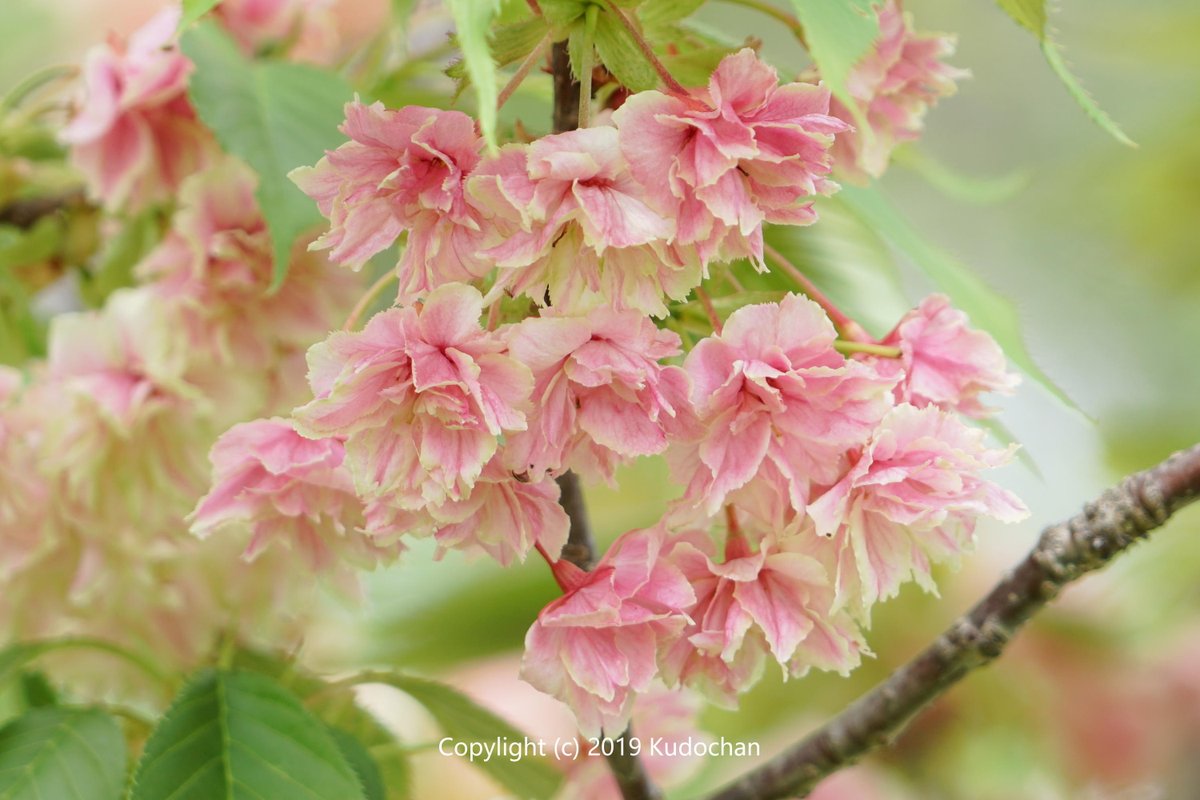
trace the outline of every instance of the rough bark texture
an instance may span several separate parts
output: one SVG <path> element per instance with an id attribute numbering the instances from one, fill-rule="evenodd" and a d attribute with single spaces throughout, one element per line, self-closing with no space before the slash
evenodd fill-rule
<path id="1" fill-rule="evenodd" d="M 570 519 L 569 537 L 560 557 L 583 569 L 590 570 L 596 562 L 597 554 L 580 482 L 576 474 L 568 471 L 557 479 L 560 490 L 560 503 Z M 566 40 L 553 45 L 551 55 L 554 93 L 553 124 L 555 132 L 563 132 L 577 128 L 580 87 L 571 74 Z M 627 730 L 617 738 L 607 761 L 625 800 L 659 800 L 661 793 L 646 774 L 643 762 L 636 756 L 628 754 L 624 742 L 632 734 Z"/>
<path id="2" fill-rule="evenodd" d="M 822 778 L 854 762 L 864 754 L 889 742 L 917 712 L 967 674 L 998 657 L 1017 630 L 1069 583 L 1101 567 L 1162 524 L 1175 512 L 1200 496 L 1200 445 L 1195 445 L 1151 469 L 1131 475 L 1087 505 L 1079 515 L 1044 530 L 1037 545 L 984 599 L 957 621 L 929 647 L 816 732 L 711 796 L 709 800 L 766 800 L 807 795 Z"/>

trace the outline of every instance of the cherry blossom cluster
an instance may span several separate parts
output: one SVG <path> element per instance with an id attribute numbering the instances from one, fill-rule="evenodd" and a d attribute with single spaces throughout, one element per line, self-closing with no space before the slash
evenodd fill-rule
<path id="1" fill-rule="evenodd" d="M 686 93 L 643 92 L 629 96 L 604 124 L 486 150 L 472 118 L 458 111 L 350 103 L 342 130 L 350 141 L 292 176 L 331 222 L 313 246 L 354 269 L 401 241 L 396 305 L 371 317 L 361 330 L 336 332 L 307 352 L 311 400 L 283 417 L 236 426 L 213 449 L 214 485 L 192 516 L 195 531 L 247 530 L 252 553 L 280 539 L 304 550 L 318 570 L 344 556 L 358 563 L 397 554 L 409 537 L 433 537 L 441 548 L 481 552 L 508 566 L 536 550 L 549 564 L 563 594 L 543 610 L 527 635 L 523 677 L 571 706 L 583 731 L 617 733 L 628 723 L 634 698 L 659 682 L 695 688 L 728 706 L 774 661 L 790 676 L 817 669 L 847 672 L 868 652 L 862 632 L 874 603 L 892 596 L 910 579 L 931 588 L 931 567 L 968 549 L 977 519 L 1020 520 L 1022 503 L 980 474 L 1011 459 L 1012 449 L 989 449 L 983 431 L 963 420 L 988 414 L 979 396 L 1015 385 L 998 346 L 940 296 L 930 297 L 868 351 L 845 355 L 825 308 L 800 294 L 738 308 L 690 349 L 661 319 L 724 263 L 743 258 L 765 270 L 763 225 L 809 225 L 817 220 L 814 200 L 837 190 L 830 173 L 858 170 L 856 150 L 837 160 L 852 123 L 830 113 L 830 93 L 816 82 L 785 83 L 749 48 L 725 57 L 706 86 Z M 664 455 L 682 492 L 653 527 L 619 536 L 590 572 L 561 557 L 572 524 L 558 502 L 564 473 L 615 484 L 622 463 Z M 923 78 L 900 81 L 892 72 L 942 69 L 920 48 L 891 53 L 897 33 L 885 28 L 885 38 L 864 67 L 893 76 L 876 81 L 865 104 L 925 106 L 934 98 Z"/>
<path id="2" fill-rule="evenodd" d="M 292 254 L 288 277 L 275 293 L 268 293 L 274 271 L 269 236 L 254 195 L 257 177 L 247 166 L 222 153 L 191 107 L 185 91 L 192 65 L 175 44 L 179 9 L 165 10 L 125 41 L 115 38 L 88 53 L 81 103 L 61 136 L 95 200 L 112 212 L 111 225 L 139 214 L 161 222 L 159 242 L 133 268 L 136 285 L 113 292 L 100 309 L 69 311 L 51 319 L 47 356 L 18 370 L 0 366 L 0 618 L 5 620 L 4 638 L 82 633 L 156 652 L 186 668 L 198 662 L 220 630 L 241 630 L 265 640 L 295 635 L 280 606 L 299 612 L 310 602 L 291 577 L 321 557 L 290 529 L 290 550 L 276 548 L 251 563 L 238 558 L 246 543 L 222 537 L 203 542 L 188 533 L 187 516 L 207 487 L 207 454 L 219 433 L 244 420 L 287 411 L 304 397 L 304 351 L 344 319 L 361 288 L 357 279 L 299 243 Z M 221 11 L 233 34 L 256 47 L 277 40 L 274 31 L 304 30 L 316 5 L 305 1 L 226 0 Z M 314 468 L 334 457 L 318 444 L 302 439 L 311 452 L 289 454 L 288 461 L 309 457 Z M 346 567 L 335 575 L 336 586 L 353 592 L 356 576 Z M 99 672 L 76 677 L 75 686 L 104 683 Z M 273 497 L 286 510 L 285 487 L 276 482 Z M 271 536 L 268 524 L 258 534 L 260 543 Z"/>

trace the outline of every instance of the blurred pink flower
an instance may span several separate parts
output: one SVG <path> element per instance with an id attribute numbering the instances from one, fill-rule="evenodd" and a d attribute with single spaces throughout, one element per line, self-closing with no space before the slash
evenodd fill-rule
<path id="1" fill-rule="evenodd" d="M 332 12 L 333 0 L 222 0 L 212 13 L 223 24 L 248 56 L 276 48 L 282 48 L 292 59 L 322 64 L 331 61 L 338 42 L 336 20 Z"/>
<path id="2" fill-rule="evenodd" d="M 433 291 L 421 308 L 392 308 L 374 316 L 360 333 L 337 332 L 309 350 L 309 379 L 315 399 L 294 411 L 300 432 L 313 437 L 347 437 L 347 459 L 360 494 L 367 499 L 389 498 L 404 508 L 418 509 L 426 504 L 465 498 L 498 447 L 498 437 L 504 432 L 523 430 L 532 378 L 528 368 L 508 355 L 502 337 L 479 326 L 482 298 L 477 289 L 461 284 L 447 284 Z"/>
<path id="3" fill-rule="evenodd" d="M 545 607 L 526 636 L 521 676 L 536 688 L 563 701 L 573 710 L 582 732 L 590 737 L 604 731 L 615 736 L 626 727 L 636 693 L 647 691 L 656 675 L 659 651 L 678 636 L 689 620 L 684 610 L 696 602 L 692 590 L 678 569 L 659 557 L 663 544 L 663 532 L 654 530 L 630 531 L 616 540 L 592 572 L 585 572 L 561 559 L 552 566 L 565 594 Z"/>
<path id="4" fill-rule="evenodd" d="M 399 300 L 406 303 L 445 283 L 456 281 L 468 282 L 486 274 L 493 264 L 479 256 L 488 242 L 478 213 L 464 193 L 464 180 L 477 163 L 482 142 L 471 118 L 461 112 L 411 106 L 396 110 L 386 110 L 380 102 L 367 106 L 358 101 L 346 104 L 346 120 L 340 129 L 352 140 L 325 155 L 316 166 L 297 169 L 290 174 L 296 184 L 317 202 L 321 211 L 330 221 L 330 230 L 313 243 L 314 248 L 329 249 L 332 260 L 358 269 L 372 256 L 391 246 L 404 230 L 409 236 L 397 266 L 400 281 Z"/>
<path id="5" fill-rule="evenodd" d="M 1011 493 L 979 477 L 980 470 L 1001 466 L 1011 459 L 1015 447 L 993 451 L 984 446 L 985 431 L 967 426 L 958 417 L 936 408 L 901 405 L 891 411 L 849 469 L 832 487 L 811 501 L 807 509 L 819 534 L 829 537 L 836 564 L 839 603 L 864 612 L 875 602 L 895 595 L 903 581 L 911 578 L 927 589 L 932 589 L 931 564 L 954 559 L 970 545 L 976 521 L 983 516 L 1011 523 L 1025 518 L 1028 513 L 1022 502 Z"/>
<path id="6" fill-rule="evenodd" d="M 274 418 L 237 424 L 218 439 L 209 456 L 213 465 L 213 485 L 189 517 L 192 532 L 201 538 L 246 528 L 251 534 L 243 557 L 251 560 L 274 542 L 295 550 L 314 572 L 332 571 L 343 560 L 365 569 L 398 555 L 401 547 L 380 548 L 354 527 L 361 522 L 361 504 L 354 493 L 352 481 L 343 465 L 344 447 L 338 439 L 308 439 L 298 434 L 290 421 Z"/>
<path id="7" fill-rule="evenodd" d="M 793 508 L 803 509 L 812 485 L 834 482 L 843 469 L 848 451 L 863 444 L 891 405 L 890 391 L 895 380 L 880 376 L 866 364 L 847 360 L 832 347 L 837 334 L 822 309 L 809 299 L 791 293 L 780 302 L 745 306 L 730 315 L 721 333 L 700 341 L 688 355 L 684 365 L 693 382 L 692 400 L 702 426 L 699 436 L 683 442 L 669 454 L 675 475 L 688 486 L 685 501 L 701 504 L 705 514 L 715 514 L 729 493 L 757 478 L 767 460 L 776 468 L 774 474 L 786 482 Z"/>
<path id="8" fill-rule="evenodd" d="M 656 208 L 677 221 L 676 243 L 699 246 L 704 261 L 747 256 L 762 264 L 762 222 L 802 225 L 816 221 L 811 198 L 832 193 L 838 186 L 827 179 L 832 162 L 829 150 L 835 135 L 848 129 L 845 123 L 829 115 L 829 90 L 805 82 L 779 85 L 777 73 L 748 48 L 722 59 L 706 88 L 689 97 L 665 95 L 654 90 L 630 96 L 614 115 L 623 154 Z"/>
<path id="9" fill-rule="evenodd" d="M 217 151 L 210 133 L 199 123 L 185 93 L 192 64 L 178 49 L 175 39 L 181 9 L 174 7 L 163 10 L 124 42 L 114 39 L 89 51 L 84 68 L 85 94 L 82 105 L 60 136 L 70 147 L 71 162 L 84 173 L 90 192 L 108 208 L 133 211 L 171 199 L 185 178 L 203 167 Z"/>
<path id="10" fill-rule="evenodd" d="M 847 88 L 867 122 L 869 130 L 857 130 L 838 137 L 833 152 L 838 176 L 859 182 L 882 175 L 897 144 L 918 138 L 926 112 L 940 99 L 956 92 L 955 81 L 967 77 L 970 73 L 943 63 L 941 59 L 954 53 L 954 38 L 946 35 L 920 34 L 913 31 L 909 15 L 905 13 L 899 0 L 886 0 L 877 10 L 881 37 L 847 77 Z M 829 113 L 853 125 L 857 123 L 852 112 L 837 99 L 833 97 Z"/>
<path id="11" fill-rule="evenodd" d="M 897 387 L 897 400 L 920 407 L 932 405 L 976 418 L 988 417 L 992 411 L 979 401 L 978 396 L 986 391 L 1010 395 L 1019 382 L 1019 377 L 1007 371 L 1007 361 L 1001 348 L 988 333 L 968 327 L 966 314 L 952 307 L 945 295 L 933 295 L 923 300 L 919 307 L 908 313 L 881 343 L 900 347 L 904 376 Z"/>
<path id="12" fill-rule="evenodd" d="M 535 382 L 529 430 L 511 436 L 505 452 L 511 467 L 536 477 L 568 467 L 612 481 L 616 466 L 635 457 L 660 453 L 666 448 L 668 433 L 690 413 L 687 376 L 679 367 L 663 366 L 660 361 L 680 354 L 680 339 L 675 333 L 657 328 L 651 320 L 639 313 L 600 309 L 586 316 L 561 316 L 543 312 L 543 316 L 524 320 L 509 332 L 509 348 L 515 358 L 533 370 Z"/>

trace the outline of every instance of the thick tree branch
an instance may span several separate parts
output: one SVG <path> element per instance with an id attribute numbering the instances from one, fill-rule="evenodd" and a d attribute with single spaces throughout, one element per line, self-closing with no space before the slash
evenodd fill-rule
<path id="1" fill-rule="evenodd" d="M 889 742 L 917 712 L 971 671 L 997 658 L 1018 629 L 1069 583 L 1101 567 L 1162 524 L 1176 511 L 1200 497 L 1200 444 L 1150 469 L 1130 476 L 1106 492 L 1070 520 L 1047 528 L 1031 553 L 967 614 L 956 621 L 936 642 L 817 731 L 712 796 L 709 800 L 769 800 L 806 795 L 822 778 L 854 762 L 864 754 Z"/>
<path id="2" fill-rule="evenodd" d="M 568 471 L 556 479 L 560 489 L 560 503 L 570 519 L 569 537 L 560 557 L 583 569 L 590 570 L 596 562 L 596 550 L 579 478 L 575 473 Z M 574 130 L 578 125 L 580 86 L 571 73 L 566 40 L 553 45 L 551 55 L 554 94 L 553 123 L 555 133 Z M 606 759 L 619 787 L 624 800 L 659 800 L 661 794 L 651 781 L 638 757 L 629 753 L 626 743 L 631 734 L 628 729 L 615 739 Z"/>

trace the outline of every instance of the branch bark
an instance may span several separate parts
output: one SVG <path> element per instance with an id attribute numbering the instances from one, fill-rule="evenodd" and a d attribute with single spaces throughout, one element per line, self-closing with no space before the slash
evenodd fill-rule
<path id="1" fill-rule="evenodd" d="M 1018 629 L 1072 581 L 1103 566 L 1163 523 L 1176 511 L 1200 497 L 1200 445 L 1194 445 L 1153 468 L 1131 475 L 1087 505 L 1079 515 L 1044 530 L 1036 546 L 992 591 L 926 649 L 820 729 L 711 796 L 708 800 L 769 800 L 807 795 L 821 779 L 890 741 L 917 712 L 973 670 L 997 658 Z"/>
<path id="2" fill-rule="evenodd" d="M 560 557 L 585 570 L 590 570 L 596 562 L 596 549 L 579 478 L 575 473 L 568 471 L 556 479 L 560 489 L 560 503 L 570 519 L 569 537 Z M 635 755 L 630 754 L 626 744 L 632 732 L 628 729 L 614 740 L 606 759 L 619 787 L 624 800 L 659 800 L 662 795 L 646 773 L 643 762 Z M 580 92 L 580 86 L 571 73 L 567 41 L 554 43 L 551 52 L 554 97 L 553 123 L 555 133 L 577 129 Z"/>

